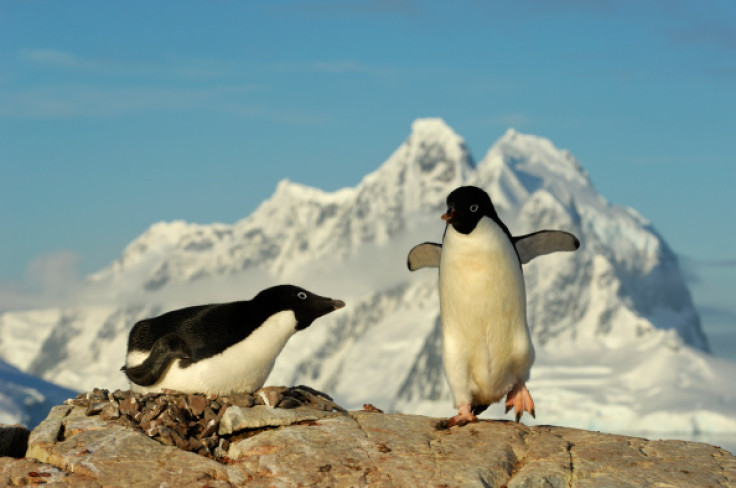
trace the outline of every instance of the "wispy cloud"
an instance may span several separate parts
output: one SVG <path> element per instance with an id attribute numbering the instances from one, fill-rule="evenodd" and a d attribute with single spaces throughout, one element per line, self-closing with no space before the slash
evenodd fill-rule
<path id="1" fill-rule="evenodd" d="M 41 69 L 101 75 L 139 77 L 162 76 L 177 79 L 247 78 L 251 72 L 266 70 L 274 72 L 307 72 L 337 75 L 356 74 L 379 76 L 395 74 L 396 68 L 351 60 L 321 60 L 309 62 L 273 63 L 262 66 L 250 66 L 236 61 L 196 58 L 169 60 L 156 63 L 133 62 L 114 60 L 86 58 L 70 52 L 51 49 L 26 48 L 18 50 L 17 57 L 24 62 Z"/>
<path id="2" fill-rule="evenodd" d="M 221 109 L 230 107 L 237 103 L 243 103 L 242 99 L 244 94 L 254 91 L 258 88 L 252 85 L 234 86 L 218 86 L 203 88 L 154 88 L 146 87 L 126 88 L 106 87 L 87 85 L 66 85 L 31 89 L 17 93 L 7 92 L 0 94 L 0 115 L 8 117 L 35 118 L 63 118 L 83 116 L 106 116 L 140 112 L 162 111 L 175 111 L 199 109 Z"/>
<path id="3" fill-rule="evenodd" d="M 246 76 L 249 70 L 243 64 L 234 61 L 203 58 L 170 59 L 158 62 L 146 62 L 115 59 L 89 58 L 71 52 L 46 48 L 23 48 L 17 51 L 17 58 L 24 63 L 39 69 L 77 73 L 92 74 L 100 76 L 123 76 L 134 77 L 151 76 L 184 79 L 213 79 L 237 76 Z"/>
<path id="4" fill-rule="evenodd" d="M 697 308 L 700 313 L 705 317 L 709 319 L 714 319 L 731 322 L 731 323 L 736 324 L 736 311 L 728 309 L 724 307 L 715 306 L 711 305 L 698 305 Z"/>
<path id="5" fill-rule="evenodd" d="M 687 283 L 693 285 L 698 285 L 702 284 L 706 281 L 703 277 L 707 270 L 716 270 L 721 269 L 725 270 L 729 273 L 733 272 L 732 268 L 736 267 L 736 259 L 700 259 L 680 254 L 679 258 L 680 268 Z"/>
<path id="6" fill-rule="evenodd" d="M 418 15 L 421 10 L 421 3 L 417 0 L 356 0 L 348 2 L 332 0 L 315 1 L 311 0 L 289 3 L 288 7 L 290 11 L 296 10 L 310 14 L 323 16 L 327 15 L 331 16 L 340 15 L 363 15 L 367 14 L 376 15 L 389 15 L 414 16 Z M 279 8 L 286 9 L 283 6 Z"/>
<path id="7" fill-rule="evenodd" d="M 80 257 L 76 254 L 70 251 L 59 251 L 54 253 L 40 256 L 29 264 L 26 274 L 28 282 L 31 286 L 44 292 L 60 296 L 67 292 L 70 284 L 78 283 L 81 275 L 78 268 Z"/>
<path id="8" fill-rule="evenodd" d="M 348 60 L 271 64 L 256 66 L 247 66 L 239 62 L 201 58 L 146 63 L 87 58 L 70 52 L 52 49 L 25 48 L 17 51 L 17 57 L 32 69 L 53 73 L 64 72 L 65 77 L 48 76 L 34 83 L 10 85 L 0 92 L 0 116 L 14 118 L 45 119 L 87 117 L 106 117 L 139 113 L 203 110 L 233 113 L 243 117 L 257 118 L 292 125 L 311 125 L 323 123 L 332 119 L 328 114 L 265 106 L 263 97 L 251 96 L 254 91 L 269 90 L 268 83 L 248 81 L 257 78 L 262 79 L 265 73 L 315 73 L 336 76 L 355 75 L 382 76 L 394 73 L 390 68 Z M 203 86 L 202 80 L 209 80 L 209 86 Z M 70 81 L 84 78 L 84 82 Z M 218 83 L 214 80 L 231 82 Z"/>
<path id="9" fill-rule="evenodd" d="M 90 67 L 90 63 L 77 56 L 67 52 L 50 49 L 41 49 L 23 48 L 18 51 L 18 57 L 22 60 L 36 64 L 69 68 Z"/>
<path id="10" fill-rule="evenodd" d="M 314 62 L 312 65 L 315 70 L 327 73 L 341 74 L 348 73 L 356 73 L 373 74 L 385 71 L 385 68 L 382 68 L 375 66 L 363 64 L 353 61 L 339 61 L 337 62 Z"/>
<path id="11" fill-rule="evenodd" d="M 723 260 L 706 260 L 700 261 L 697 263 L 701 266 L 714 267 L 736 267 L 736 259 L 727 259 Z"/>
<path id="12" fill-rule="evenodd" d="M 698 265 L 697 261 L 690 257 L 681 254 L 678 258 L 681 272 L 686 283 L 690 285 L 696 285 L 702 283 L 701 275 L 698 270 Z"/>
<path id="13" fill-rule="evenodd" d="M 324 112 L 307 111 L 295 109 L 282 109 L 251 105 L 232 104 L 228 106 L 223 106 L 222 110 L 227 111 L 242 117 L 260 119 L 295 126 L 311 126 L 325 124 L 334 120 L 333 116 Z"/>
<path id="14" fill-rule="evenodd" d="M 45 48 L 23 48 L 17 51 L 17 58 L 24 63 L 35 68 L 44 70 L 103 75 L 119 75 L 125 73 L 132 74 L 150 73 L 161 71 L 162 67 L 147 63 L 118 61 L 107 59 L 97 59 L 84 57 L 67 51 Z"/>
<path id="15" fill-rule="evenodd" d="M 227 113 L 246 118 L 264 120 L 289 125 L 302 126 L 319 125 L 333 120 L 328 113 L 305 110 L 268 107 L 248 95 L 259 88 L 255 86 L 220 86 L 197 89 L 163 88 L 111 88 L 79 85 L 33 89 L 14 94 L 0 92 L 0 117 L 28 119 L 65 119 L 83 117 L 114 117 L 123 115 L 156 112 L 170 112 L 205 111 Z"/>
<path id="16" fill-rule="evenodd" d="M 359 62 L 351 60 L 336 60 L 334 61 L 322 61 L 283 63 L 274 63 L 266 67 L 273 71 L 279 72 L 300 73 L 314 73 L 332 75 L 341 75 L 358 74 L 372 76 L 386 76 L 398 74 L 397 69 L 392 67 Z"/>
<path id="17" fill-rule="evenodd" d="M 79 270 L 80 257 L 72 252 L 63 250 L 37 257 L 28 266 L 21 282 L 0 282 L 0 311 L 40 308 L 62 304 L 73 297 L 81 284 L 81 274 Z"/>

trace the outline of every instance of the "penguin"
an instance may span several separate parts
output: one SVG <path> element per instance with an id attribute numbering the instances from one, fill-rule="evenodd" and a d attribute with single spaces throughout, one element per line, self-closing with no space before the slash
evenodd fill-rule
<path id="1" fill-rule="evenodd" d="M 188 307 L 137 322 L 130 331 L 125 364 L 122 369 L 130 381 L 131 390 L 138 393 L 160 392 L 167 389 L 190 393 L 199 393 L 221 395 L 244 392 L 252 392 L 262 387 L 273 367 L 276 358 L 292 335 L 310 326 L 314 320 L 345 306 L 343 301 L 320 296 L 294 285 L 279 285 L 261 291 L 251 300 Z"/>
<path id="2" fill-rule="evenodd" d="M 446 421 L 447 427 L 477 421 L 477 415 L 506 395 L 506 412 L 513 408 L 517 423 L 525 411 L 535 417 L 534 403 L 526 385 L 534 359 L 534 351 L 526 318 L 526 296 L 522 265 L 541 255 L 559 251 L 575 251 L 581 243 L 573 234 L 555 230 L 545 230 L 514 237 L 499 217 L 488 194 L 476 186 L 463 186 L 452 191 L 447 198 L 447 210 L 441 217 L 446 223 L 442 244 L 427 242 L 417 245 L 410 251 L 407 261 L 408 268 L 412 271 L 426 267 L 438 267 L 443 356 L 443 365 L 458 413 Z"/>

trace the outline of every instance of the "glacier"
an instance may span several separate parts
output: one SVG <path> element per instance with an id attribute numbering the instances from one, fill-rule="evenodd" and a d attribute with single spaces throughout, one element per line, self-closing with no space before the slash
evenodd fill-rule
<path id="1" fill-rule="evenodd" d="M 348 409 L 371 403 L 386 410 L 440 416 L 453 414 L 451 397 L 442 368 L 436 270 L 407 271 L 406 256 L 413 245 L 426 241 L 440 242 L 445 224 L 440 220 L 446 195 L 457 186 L 471 184 L 485 188 L 513 234 L 523 234 L 546 228 L 575 232 L 583 244 L 578 251 L 540 257 L 525 266 L 529 322 L 537 354 L 528 385 L 537 405 L 537 422 L 613 432 L 705 439 L 731 432 L 736 439 L 736 364 L 713 357 L 675 255 L 650 222 L 632 209 L 612 204 L 597 192 L 590 178 L 573 155 L 544 138 L 508 129 L 477 164 L 463 139 L 440 118 L 415 119 L 408 137 L 378 168 L 354 187 L 328 192 L 286 180 L 252 214 L 235 223 L 194 224 L 181 221 L 156 223 L 126 247 L 119 259 L 85 279 L 73 305 L 49 309 L 6 312 L 0 316 L 0 357 L 21 370 L 73 389 L 128 388 L 120 367 L 124 361 L 128 331 L 137 320 L 189 305 L 250 298 L 260 289 L 279 283 L 291 283 L 347 301 L 347 307 L 294 336 L 279 357 L 267 384 L 306 384 L 327 392 Z M 482 417 L 505 418 L 499 404 Z"/>

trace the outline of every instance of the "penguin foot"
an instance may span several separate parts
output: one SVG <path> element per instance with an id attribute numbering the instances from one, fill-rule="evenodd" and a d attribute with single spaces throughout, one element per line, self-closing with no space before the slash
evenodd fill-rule
<path id="1" fill-rule="evenodd" d="M 477 422 L 478 420 L 477 416 L 472 413 L 470 404 L 464 404 L 459 407 L 459 413 L 456 415 L 448 419 L 446 426 L 448 428 L 456 425 L 458 426 L 462 426 L 470 422 Z"/>
<path id="2" fill-rule="evenodd" d="M 507 413 L 513 407 L 515 412 L 516 420 L 518 422 L 525 411 L 530 413 L 535 419 L 535 414 L 534 403 L 530 394 L 523 381 L 519 383 L 515 384 L 511 391 L 507 394 L 506 405 L 505 403 Z"/>

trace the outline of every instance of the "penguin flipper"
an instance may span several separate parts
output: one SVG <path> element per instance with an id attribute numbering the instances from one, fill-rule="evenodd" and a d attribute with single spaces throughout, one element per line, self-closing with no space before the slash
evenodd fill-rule
<path id="1" fill-rule="evenodd" d="M 580 247 L 580 240 L 574 235 L 567 232 L 555 230 L 544 230 L 521 236 L 516 236 L 512 238 L 519 257 L 522 264 L 526 264 L 533 259 L 539 256 L 560 251 L 574 251 Z"/>
<path id="2" fill-rule="evenodd" d="M 172 361 L 176 359 L 187 360 L 191 360 L 191 352 L 186 342 L 177 334 L 172 333 L 159 338 L 152 347 L 148 357 L 139 365 L 131 367 L 123 366 L 122 369 L 128 378 L 134 383 L 141 386 L 150 386 L 158 382 Z"/>
<path id="3" fill-rule="evenodd" d="M 414 271 L 426 267 L 439 267 L 442 245 L 437 243 L 426 242 L 421 244 L 414 246 L 409 253 L 407 259 L 407 266 L 410 271 Z"/>

